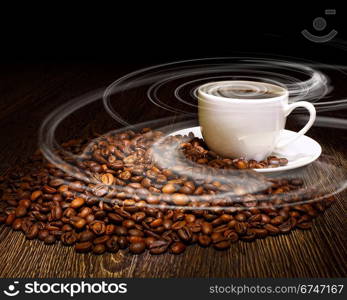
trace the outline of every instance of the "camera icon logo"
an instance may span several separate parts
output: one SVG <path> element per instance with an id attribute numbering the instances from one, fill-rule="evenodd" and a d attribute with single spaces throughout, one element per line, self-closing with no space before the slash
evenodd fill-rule
<path id="1" fill-rule="evenodd" d="M 16 296 L 21 292 L 18 290 L 16 290 L 15 285 L 19 283 L 18 281 L 14 281 L 14 284 L 10 284 L 8 287 L 8 291 L 6 290 L 3 291 L 5 295 L 9 296 L 11 297 Z"/>
<path id="2" fill-rule="evenodd" d="M 327 42 L 331 40 L 336 36 L 338 32 L 334 29 L 332 30 L 328 33 L 324 35 L 320 36 L 315 35 L 311 33 L 306 29 L 301 32 L 304 37 L 313 42 L 318 43 L 323 43 Z M 327 24 L 326 20 L 322 17 L 318 17 L 313 20 L 313 28 L 317 31 L 322 31 L 326 28 Z M 336 10 L 334 9 L 326 9 L 325 11 L 325 15 L 336 15 Z"/>

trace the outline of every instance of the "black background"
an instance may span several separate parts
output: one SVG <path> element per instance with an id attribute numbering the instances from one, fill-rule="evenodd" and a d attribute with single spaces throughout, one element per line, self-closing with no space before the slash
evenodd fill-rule
<path id="1" fill-rule="evenodd" d="M 344 23 L 344 10 L 337 7 L 330 1 L 324 4 L 314 4 L 303 7 L 303 1 L 299 4 L 279 1 L 270 5 L 263 1 L 255 5 L 249 1 L 243 1 L 241 6 L 230 1 L 225 3 L 220 1 L 196 2 L 164 1 L 157 4 L 127 2 L 127 5 L 116 3 L 90 6 L 84 3 L 77 7 L 48 5 L 35 8 L 19 6 L 9 11 L 4 9 L 1 14 L 1 63 L 54 62 L 88 62 L 145 65 L 176 60 L 193 58 L 236 55 L 242 53 L 259 54 L 264 53 L 273 55 L 277 54 L 305 58 L 332 63 L 342 63 L 341 50 L 334 47 L 335 42 L 340 43 L 347 35 Z M 323 35 L 335 28 L 339 33 L 333 43 L 319 44 L 306 40 L 301 34 L 302 29 L 308 29 L 312 34 Z M 327 20 L 327 27 L 323 32 L 317 32 L 312 26 L 313 19 L 320 16 Z M 338 10 L 336 16 L 324 16 L 324 10 L 331 8 Z"/>

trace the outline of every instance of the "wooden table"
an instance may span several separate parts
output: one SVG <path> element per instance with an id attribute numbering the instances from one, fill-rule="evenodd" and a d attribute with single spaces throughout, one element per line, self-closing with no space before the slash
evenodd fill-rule
<path id="1" fill-rule="evenodd" d="M 187 249 L 184 254 L 177 256 L 169 254 L 154 256 L 147 253 L 136 256 L 123 251 L 116 254 L 105 254 L 101 256 L 77 254 L 71 247 L 64 247 L 59 244 L 48 246 L 38 241 L 28 241 L 22 234 L 4 226 L 0 226 L 0 277 L 149 277 L 345 277 L 347 273 L 346 263 L 347 259 L 346 226 L 346 192 L 339 195 L 336 203 L 326 212 L 315 220 L 313 229 L 308 231 L 296 230 L 290 234 L 267 238 L 250 243 L 240 242 L 233 244 L 229 251 L 221 252 L 194 246 Z M 0 103 L 1 169 L 5 170 L 25 156 L 33 152 L 37 145 L 37 134 L 40 123 L 46 114 L 59 105 L 74 97 L 94 89 L 105 86 L 124 73 L 139 66 L 128 66 L 85 64 L 43 65 L 32 65 L 3 66 L 0 76 L 1 83 L 0 90 L 1 99 Z M 341 155 L 346 147 L 346 138 L 343 131 L 329 130 L 323 131 L 319 128 L 311 131 L 310 135 L 315 136 L 320 142 L 327 141 L 330 146 L 325 147 L 325 152 L 331 153 L 346 168 L 346 156 Z M 79 119 L 73 119 L 74 129 L 79 130 L 83 122 Z M 145 107 L 141 107 L 141 114 L 150 114 Z M 346 112 L 333 113 L 342 117 L 346 116 Z M 66 126 L 63 132 L 71 131 L 71 127 Z M 308 169 L 309 173 L 321 171 Z"/>

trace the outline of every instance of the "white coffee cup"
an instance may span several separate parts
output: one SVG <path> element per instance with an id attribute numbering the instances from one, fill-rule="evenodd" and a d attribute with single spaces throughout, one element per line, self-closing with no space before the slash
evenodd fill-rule
<path id="1" fill-rule="evenodd" d="M 314 106 L 310 102 L 300 101 L 288 105 L 288 90 L 283 87 L 267 83 L 251 81 L 221 81 L 208 83 L 203 85 L 198 88 L 199 113 L 199 121 L 203 137 L 205 142 L 211 150 L 224 157 L 252 159 L 259 161 L 263 160 L 268 156 L 277 148 L 282 148 L 295 141 L 307 132 L 315 121 L 316 113 Z M 297 107 L 304 107 L 309 111 L 310 117 L 306 125 L 291 139 L 280 142 L 279 137 L 281 132 L 285 126 L 287 116 Z"/>

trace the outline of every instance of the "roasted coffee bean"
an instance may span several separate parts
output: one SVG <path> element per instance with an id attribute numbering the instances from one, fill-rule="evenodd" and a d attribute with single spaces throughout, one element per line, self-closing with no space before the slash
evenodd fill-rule
<path id="1" fill-rule="evenodd" d="M 110 221 L 111 221 L 115 223 L 119 223 L 123 222 L 124 218 L 118 214 L 114 213 L 108 213 L 108 215 L 107 215 Z"/>
<path id="2" fill-rule="evenodd" d="M 37 190 L 33 192 L 32 191 L 31 197 L 31 201 L 35 201 L 40 197 L 42 196 L 42 192 L 41 190 Z"/>
<path id="3" fill-rule="evenodd" d="M 150 223 L 150 226 L 153 227 L 158 227 L 162 225 L 163 224 L 163 220 L 161 218 L 157 218 L 159 219 L 156 219 Z"/>
<path id="4" fill-rule="evenodd" d="M 104 244 L 97 244 L 93 246 L 92 249 L 92 250 L 94 254 L 99 254 L 97 255 L 103 254 L 106 250 L 106 248 Z"/>
<path id="5" fill-rule="evenodd" d="M 60 206 L 56 205 L 57 206 L 53 206 L 51 210 L 51 214 L 52 220 L 58 220 L 62 218 L 63 214 L 62 208 Z"/>
<path id="6" fill-rule="evenodd" d="M 188 204 L 189 200 L 188 196 L 184 194 L 176 193 L 174 195 L 173 193 L 172 199 L 173 203 L 179 206 L 184 206 Z"/>
<path id="7" fill-rule="evenodd" d="M 108 185 L 112 185 L 114 182 L 114 177 L 113 175 L 109 173 L 106 173 L 102 175 L 101 178 L 102 183 Z"/>
<path id="8" fill-rule="evenodd" d="M 186 245 L 180 242 L 176 242 L 172 244 L 170 248 L 170 252 L 174 254 L 180 254 L 184 252 L 186 248 Z"/>
<path id="9" fill-rule="evenodd" d="M 49 235 L 49 231 L 47 230 L 40 230 L 38 234 L 38 239 L 41 239 L 39 240 L 44 241 Z"/>
<path id="10" fill-rule="evenodd" d="M 229 240 L 222 240 L 224 241 L 217 242 L 213 244 L 214 248 L 218 250 L 224 250 L 230 248 L 230 244 L 231 245 Z"/>
<path id="11" fill-rule="evenodd" d="M 181 228 L 177 231 L 177 233 L 178 235 L 181 240 L 185 242 L 190 242 L 192 239 L 192 233 L 190 229 L 186 226 L 185 226 Z"/>
<path id="12" fill-rule="evenodd" d="M 84 253 L 87 252 L 91 251 L 91 250 L 93 246 L 93 244 L 91 242 L 87 241 L 85 242 L 80 242 L 75 244 L 75 250 L 78 252 Z"/>
<path id="13" fill-rule="evenodd" d="M 312 227 L 312 223 L 310 222 L 304 222 L 296 224 L 296 228 L 297 227 L 301 229 L 310 229 Z"/>
<path id="14" fill-rule="evenodd" d="M 291 221 L 287 221 L 278 226 L 278 230 L 279 229 L 281 233 L 286 233 L 290 232 L 291 228 L 292 230 L 292 226 L 290 222 Z"/>
<path id="15" fill-rule="evenodd" d="M 31 204 L 31 201 L 28 199 L 21 199 L 18 204 L 19 206 L 24 207 L 27 209 L 30 208 Z"/>
<path id="16" fill-rule="evenodd" d="M 22 228 L 22 220 L 20 217 L 19 219 L 15 219 L 12 224 L 12 229 L 15 230 L 21 230 Z"/>
<path id="17" fill-rule="evenodd" d="M 146 246 L 145 242 L 136 242 L 138 243 L 134 243 L 130 244 L 129 248 L 130 252 L 131 252 L 135 254 L 140 254 L 145 251 Z"/>
<path id="18" fill-rule="evenodd" d="M 170 243 L 166 240 L 156 240 L 151 243 L 150 243 L 149 247 L 148 247 L 151 254 L 161 254 L 167 251 L 168 248 Z"/>
<path id="19" fill-rule="evenodd" d="M 132 219 L 136 222 L 139 223 L 141 222 L 145 219 L 146 215 L 144 212 L 137 212 L 132 215 Z"/>
<path id="20" fill-rule="evenodd" d="M 23 206 L 18 206 L 15 211 L 15 214 L 17 218 L 25 216 L 27 213 L 27 208 Z"/>
<path id="21" fill-rule="evenodd" d="M 93 233 L 97 235 L 101 235 L 105 233 L 106 229 L 106 226 L 104 222 L 102 221 L 93 221 L 93 222 L 89 224 L 89 228 Z"/>
<path id="22" fill-rule="evenodd" d="M 256 236 L 258 238 L 264 238 L 268 235 L 268 231 L 266 229 L 260 228 L 253 228 L 252 231 Z"/>
<path id="23" fill-rule="evenodd" d="M 61 235 L 61 241 L 63 245 L 73 245 L 77 240 L 77 236 L 75 232 L 71 231 L 67 232 L 66 232 Z"/>
<path id="24" fill-rule="evenodd" d="M 237 242 L 239 238 L 238 234 L 233 230 L 229 230 L 231 229 L 224 231 L 223 235 L 225 238 L 229 240 L 233 243 Z"/>
<path id="25" fill-rule="evenodd" d="M 118 244 L 121 249 L 124 249 L 128 247 L 128 241 L 126 237 L 125 236 L 121 236 L 119 237 L 118 238 Z"/>
<path id="26" fill-rule="evenodd" d="M 256 235 L 252 230 L 248 230 L 246 234 L 241 236 L 240 235 L 240 239 L 244 241 L 249 242 L 253 241 L 256 237 Z"/>
<path id="27" fill-rule="evenodd" d="M 149 248 L 152 243 L 157 240 L 155 237 L 149 236 L 150 237 L 146 237 L 145 242 L 147 248 Z"/>
<path id="28" fill-rule="evenodd" d="M 281 230 L 277 227 L 271 224 L 266 224 L 265 226 L 264 224 L 264 229 L 266 229 L 270 235 L 275 235 L 279 233 L 280 231 Z"/>
<path id="29" fill-rule="evenodd" d="M 123 226 L 118 226 L 114 229 L 116 230 L 114 231 L 116 235 L 120 236 L 124 236 L 128 234 L 128 230 Z"/>
<path id="30" fill-rule="evenodd" d="M 112 224 L 107 224 L 109 225 L 106 225 L 105 233 L 106 235 L 110 235 L 114 233 L 115 231 L 116 226 Z"/>
<path id="31" fill-rule="evenodd" d="M 206 235 L 199 235 L 198 240 L 198 242 L 201 246 L 206 247 L 210 245 L 211 241 L 211 240 L 210 236 Z"/>
<path id="32" fill-rule="evenodd" d="M 118 251 L 119 249 L 118 241 L 118 237 L 117 236 L 113 236 L 107 240 L 105 245 L 108 252 L 114 253 Z"/>
<path id="33" fill-rule="evenodd" d="M 70 206 L 71 207 L 75 209 L 80 207 L 85 203 L 85 199 L 80 197 L 75 198 L 71 203 Z"/>
<path id="34" fill-rule="evenodd" d="M 237 232 L 238 235 L 243 235 L 245 234 L 247 230 L 247 226 L 246 223 L 242 222 L 238 222 L 234 225 L 236 226 L 234 227 L 236 232 Z"/>
<path id="35" fill-rule="evenodd" d="M 53 235 L 47 235 L 49 236 L 45 237 L 44 242 L 45 244 L 50 245 L 55 243 L 56 241 L 56 237 Z"/>
<path id="36" fill-rule="evenodd" d="M 8 215 L 5 221 L 6 226 L 7 225 L 11 225 L 14 221 L 16 217 L 14 213 L 12 213 Z"/>
<path id="37" fill-rule="evenodd" d="M 223 234 L 219 232 L 216 232 L 212 233 L 211 237 L 212 243 L 216 243 L 226 240 L 226 239 L 223 235 Z"/>
<path id="38" fill-rule="evenodd" d="M 244 222 L 247 218 L 245 214 L 244 213 L 240 213 L 236 215 L 235 218 L 236 220 L 240 222 Z"/>
<path id="39" fill-rule="evenodd" d="M 82 229 L 87 223 L 85 219 L 80 217 L 75 216 L 71 218 L 71 223 L 74 227 L 78 229 Z"/>
<path id="40" fill-rule="evenodd" d="M 169 184 L 164 185 L 162 189 L 162 192 L 168 194 L 172 194 L 176 192 L 177 190 L 177 189 L 176 185 L 172 183 L 167 183 Z"/>
<path id="41" fill-rule="evenodd" d="M 78 237 L 79 242 L 84 242 L 91 241 L 95 237 L 94 233 L 88 230 L 84 231 L 82 231 L 79 235 L 79 239 Z"/>
<path id="42" fill-rule="evenodd" d="M 272 225 L 279 225 L 283 223 L 285 219 L 284 218 L 283 216 L 277 216 L 275 217 L 270 221 Z"/>
<path id="43" fill-rule="evenodd" d="M 212 233 L 213 229 L 213 228 L 212 224 L 207 222 L 203 222 L 201 226 L 201 230 L 203 234 L 208 235 L 210 235 Z"/>
<path id="44" fill-rule="evenodd" d="M 186 225 L 186 222 L 184 221 L 177 221 L 179 222 L 174 222 L 176 223 L 172 224 L 171 228 L 174 230 L 178 230 L 182 228 Z"/>
<path id="45" fill-rule="evenodd" d="M 39 227 L 36 223 L 31 226 L 26 234 L 26 238 L 28 239 L 32 239 L 36 238 L 39 232 Z"/>
<path id="46" fill-rule="evenodd" d="M 128 232 L 128 233 L 130 236 L 134 236 L 143 237 L 144 235 L 144 234 L 141 230 L 135 229 L 130 229 Z"/>

